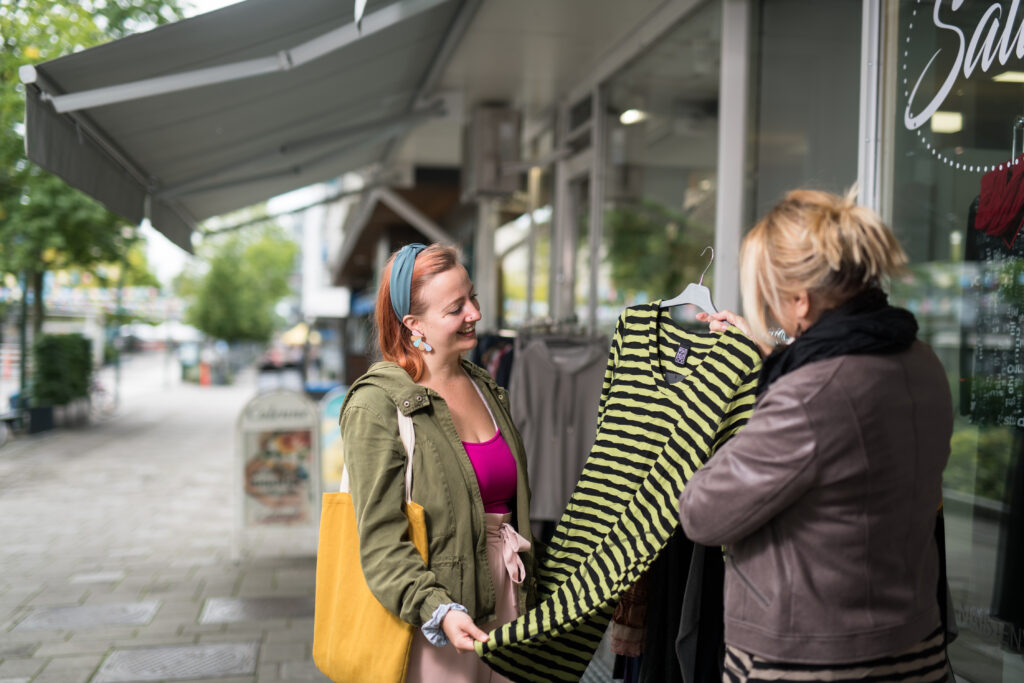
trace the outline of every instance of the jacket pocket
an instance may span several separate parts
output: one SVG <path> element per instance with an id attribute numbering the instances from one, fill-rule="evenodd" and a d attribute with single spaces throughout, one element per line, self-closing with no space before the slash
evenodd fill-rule
<path id="1" fill-rule="evenodd" d="M 732 553 L 727 553 L 728 560 L 731 565 L 734 572 L 746 586 L 753 596 L 766 608 L 770 606 L 770 601 L 739 568 Z"/>
<path id="2" fill-rule="evenodd" d="M 439 582 L 446 590 L 454 601 L 465 605 L 462 583 L 462 560 L 457 557 L 443 557 L 431 561 L 430 568 Z"/>

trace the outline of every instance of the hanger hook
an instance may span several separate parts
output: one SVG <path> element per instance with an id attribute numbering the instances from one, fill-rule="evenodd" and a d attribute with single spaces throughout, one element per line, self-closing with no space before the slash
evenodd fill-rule
<path id="1" fill-rule="evenodd" d="M 702 284 L 703 278 L 707 271 L 710 267 L 713 262 L 714 258 L 714 250 L 712 246 L 707 246 L 700 254 L 702 257 L 709 249 L 711 252 L 711 257 L 707 265 L 701 275 L 698 284 Z"/>

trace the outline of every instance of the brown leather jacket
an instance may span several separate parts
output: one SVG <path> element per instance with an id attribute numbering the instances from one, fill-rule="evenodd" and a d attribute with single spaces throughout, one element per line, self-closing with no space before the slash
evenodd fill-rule
<path id="1" fill-rule="evenodd" d="M 952 400 L 944 370 L 930 347 L 917 341 L 907 352 L 891 355 L 848 355 L 810 363 L 778 379 L 759 400 L 748 424 L 690 479 L 680 499 L 680 520 L 687 535 L 698 543 L 728 546 L 725 591 L 725 641 L 732 646 L 776 661 L 825 664 L 858 661 L 904 650 L 925 637 L 940 621 L 937 598 L 938 556 L 933 534 L 952 429 Z"/>

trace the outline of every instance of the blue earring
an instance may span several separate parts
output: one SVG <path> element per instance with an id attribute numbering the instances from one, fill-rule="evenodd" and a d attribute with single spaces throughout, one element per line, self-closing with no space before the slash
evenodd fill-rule
<path id="1" fill-rule="evenodd" d="M 417 348 L 421 348 L 423 351 L 428 352 L 432 351 L 432 347 L 423 339 L 422 335 L 413 335 L 412 340 L 413 346 Z"/>

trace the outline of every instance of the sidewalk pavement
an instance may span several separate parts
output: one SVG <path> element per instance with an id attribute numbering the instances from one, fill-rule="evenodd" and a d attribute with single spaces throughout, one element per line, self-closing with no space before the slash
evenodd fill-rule
<path id="1" fill-rule="evenodd" d="M 256 393 L 255 377 L 249 373 L 228 387 L 202 387 L 180 383 L 165 357 L 133 356 L 122 370 L 122 409 L 103 423 L 17 438 L 0 449 L 0 683 L 110 683 L 124 681 L 215 681 L 219 683 L 262 683 L 326 681 L 311 660 L 316 542 L 303 533 L 256 537 L 235 561 L 232 557 L 236 493 L 233 489 L 235 421 L 243 405 Z M 584 683 L 610 682 L 609 655 L 604 647 L 583 679 Z"/>
<path id="2" fill-rule="evenodd" d="M 326 681 L 311 661 L 315 551 L 306 537 L 301 543 L 279 538 L 258 542 L 236 562 L 231 558 L 235 504 L 232 474 L 235 420 L 242 406 L 255 392 L 255 377 L 247 374 L 231 387 L 200 387 L 178 383 L 159 357 L 135 358 L 123 370 L 123 408 L 107 422 L 15 439 L 0 450 L 0 683 L 72 683 L 149 680 L 209 680 L 224 683 Z"/>

